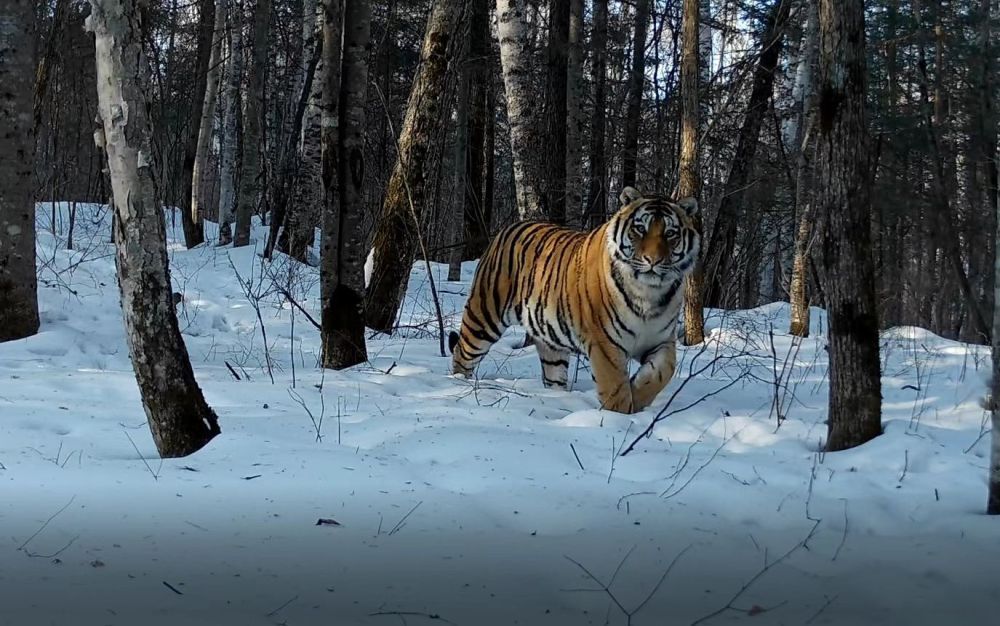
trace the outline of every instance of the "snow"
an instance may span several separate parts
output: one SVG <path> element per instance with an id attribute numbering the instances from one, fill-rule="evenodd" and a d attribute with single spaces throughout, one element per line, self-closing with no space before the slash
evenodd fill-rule
<path id="1" fill-rule="evenodd" d="M 745 312 L 711 312 L 708 349 L 682 348 L 677 376 L 647 412 L 632 417 L 600 410 L 586 364 L 580 362 L 570 393 L 544 389 L 534 349 L 516 350 L 520 330 L 514 329 L 495 346 L 472 381 L 448 376 L 449 359 L 440 357 L 427 274 L 422 264 L 414 265 L 398 336 L 369 339 L 370 363 L 341 372 L 317 369 L 318 331 L 271 287 L 273 276 L 318 320 L 318 271 L 278 256 L 271 266 L 260 261 L 266 229 L 256 224 L 251 248 L 182 247 L 178 216 L 168 236 L 180 321 L 199 383 L 220 418 L 223 433 L 191 458 L 160 461 L 148 432 L 124 341 L 106 207 L 78 205 L 74 252 L 65 250 L 68 205 L 39 205 L 40 333 L 0 347 L 0 624 L 544 624 L 626 624 L 624 611 L 582 569 L 605 583 L 636 624 L 688 624 L 732 605 L 703 623 L 807 624 L 969 623 L 999 609 L 1000 525 L 985 515 L 988 438 L 981 400 L 989 367 L 987 349 L 950 342 L 917 328 L 897 328 L 883 333 L 884 435 L 858 449 L 823 455 L 826 362 L 823 311 L 813 309 L 813 334 L 797 346 L 787 334 L 788 309 L 780 303 Z M 475 264 L 466 263 L 461 283 L 446 282 L 447 266 L 433 266 L 449 328 L 456 328 Z M 668 412 L 712 396 L 663 420 L 628 456 L 614 457 L 645 428 L 674 393 Z M 776 377 L 784 384 L 782 425 L 771 410 Z M 681 389 L 684 379 L 720 357 Z"/>

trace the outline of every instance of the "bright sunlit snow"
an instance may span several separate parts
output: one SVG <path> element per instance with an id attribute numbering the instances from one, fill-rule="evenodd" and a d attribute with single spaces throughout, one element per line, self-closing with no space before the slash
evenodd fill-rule
<path id="1" fill-rule="evenodd" d="M 711 312 L 707 348 L 681 348 L 678 374 L 649 411 L 632 417 L 600 410 L 586 364 L 570 363 L 573 392 L 543 389 L 535 349 L 515 349 L 522 335 L 514 328 L 490 351 L 473 382 L 448 377 L 449 358 L 441 357 L 427 275 L 421 263 L 414 266 L 397 336 L 369 338 L 370 363 L 341 373 L 318 369 L 319 332 L 272 285 L 277 280 L 318 320 L 318 270 L 279 259 L 261 263 L 265 229 L 257 224 L 254 247 L 182 249 L 179 216 L 169 238 L 179 319 L 199 383 L 219 416 L 223 433 L 191 458 L 160 462 L 151 439 L 125 347 L 107 208 L 79 204 L 72 251 L 66 251 L 69 205 L 38 205 L 41 330 L 37 336 L 0 345 L 0 625 L 339 624 L 584 625 L 636 624 L 724 624 L 964 624 L 999 607 L 1000 524 L 985 516 L 988 426 L 981 402 L 990 352 L 908 328 L 885 332 L 882 344 L 885 435 L 857 449 L 824 455 L 827 359 L 822 311 L 813 309 L 812 336 L 796 346 L 787 334 L 788 307 L 778 304 L 740 313 Z M 456 329 L 475 264 L 467 263 L 460 283 L 446 282 L 446 266 L 433 265 L 448 329 Z M 618 457 L 693 372 L 700 372 L 670 400 L 669 415 L 628 456 Z"/>

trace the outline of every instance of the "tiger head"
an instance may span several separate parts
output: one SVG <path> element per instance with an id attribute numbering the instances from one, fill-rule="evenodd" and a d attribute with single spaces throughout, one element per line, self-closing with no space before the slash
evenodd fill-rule
<path id="1" fill-rule="evenodd" d="M 608 248 L 613 260 L 617 261 L 623 270 L 630 270 L 632 278 L 644 284 L 657 285 L 672 277 L 685 274 L 693 267 L 700 251 L 701 235 L 695 221 L 700 209 L 696 199 L 691 197 L 673 201 L 661 196 L 645 195 L 631 187 L 626 187 L 620 194 L 621 208 L 610 220 L 608 232 Z"/>

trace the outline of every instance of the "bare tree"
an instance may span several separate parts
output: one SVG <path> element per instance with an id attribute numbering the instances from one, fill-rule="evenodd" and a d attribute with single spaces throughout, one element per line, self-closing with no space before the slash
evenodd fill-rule
<path id="1" fill-rule="evenodd" d="M 569 22 L 567 64 L 566 107 L 567 111 L 565 136 L 566 140 L 565 182 L 565 204 L 564 213 L 570 224 L 578 224 L 581 217 L 583 174 L 583 151 L 582 142 L 587 121 L 583 107 L 585 90 L 584 67 L 585 52 L 584 47 L 584 0 L 569 0 Z"/>
<path id="2" fill-rule="evenodd" d="M 196 214 L 197 205 L 191 203 L 193 196 L 193 188 L 200 133 L 205 104 L 213 40 L 213 31 L 215 23 L 215 0 L 199 0 L 199 18 L 197 36 L 197 58 L 191 85 L 192 104 L 188 134 L 185 145 L 182 174 L 182 223 L 186 247 L 191 248 L 204 242 L 204 228 L 199 215 Z"/>
<path id="3" fill-rule="evenodd" d="M 698 144 L 700 119 L 699 92 L 700 65 L 699 60 L 702 44 L 699 28 L 700 21 L 699 17 L 700 9 L 699 0 L 683 0 L 682 35 L 681 93 L 682 103 L 681 147 L 678 197 L 700 197 L 701 180 Z M 702 292 L 703 272 L 700 259 L 684 281 L 684 328 L 686 345 L 695 345 L 704 341 L 704 322 Z M 695 216 L 696 226 L 701 230 L 701 213 Z"/>
<path id="4" fill-rule="evenodd" d="M 531 80 L 531 45 L 529 40 L 526 18 L 527 0 L 497 0 L 498 35 L 500 42 L 500 57 L 506 97 L 506 106 L 510 130 L 510 139 L 513 163 L 516 202 L 519 215 L 522 219 L 543 217 L 547 211 L 543 204 L 541 172 L 537 147 L 532 143 L 533 121 L 538 114 L 539 99 Z"/>
<path id="5" fill-rule="evenodd" d="M 324 12 L 323 35 L 324 86 L 322 152 L 323 176 L 325 193 L 321 273 L 323 367 L 340 370 L 366 361 L 364 293 L 364 252 L 362 231 L 365 122 L 366 89 L 368 80 L 367 49 L 370 38 L 371 7 L 369 0 L 322 0 Z"/>
<path id="6" fill-rule="evenodd" d="M 144 98 L 149 89 L 147 62 L 143 51 L 144 13 L 138 0 L 91 0 L 92 12 L 86 24 L 95 35 L 100 127 L 96 137 L 107 153 L 107 162 L 114 195 L 116 262 L 129 351 L 151 432 L 161 457 L 183 457 L 200 449 L 220 432 L 217 417 L 206 402 L 196 382 L 174 311 L 167 256 L 165 220 L 153 180 L 154 165 L 151 149 L 151 130 Z"/>
<path id="7" fill-rule="evenodd" d="M 987 513 L 991 515 L 1000 515 L 1000 306 L 994 308 L 992 323 L 992 388 L 990 397 L 991 423 L 991 450 L 988 481 L 988 494 Z M 1000 255 L 996 255 L 994 262 L 994 302 L 1000 303 Z M 997 249 L 1000 250 L 1000 207 L 997 211 L 997 229 L 996 233 Z"/>
<path id="8" fill-rule="evenodd" d="M 214 29 L 204 99 L 192 178 L 190 205 L 192 219 L 196 225 L 201 223 L 201 213 L 200 200 L 205 191 L 203 187 L 203 179 L 208 162 L 215 121 L 221 61 L 221 51 L 225 30 L 226 12 L 221 0 L 214 12 Z"/>
<path id="9" fill-rule="evenodd" d="M 225 0 L 226 4 L 228 47 L 228 63 L 225 86 L 223 93 L 223 126 L 220 143 L 220 154 L 219 231 L 219 244 L 224 245 L 232 242 L 232 225 L 236 201 L 236 175 L 238 140 L 238 130 L 240 125 L 241 109 L 240 87 L 243 75 L 243 47 L 242 43 L 243 17 L 242 0 Z"/>
<path id="10" fill-rule="evenodd" d="M 367 291 L 366 305 L 367 323 L 370 328 L 387 333 L 391 332 L 403 298 L 418 244 L 420 221 L 424 211 L 426 181 L 424 168 L 433 128 L 439 123 L 447 79 L 454 69 L 454 40 L 464 4 L 462 0 L 435 0 L 428 20 L 417 73 L 412 86 L 398 143 L 398 155 L 383 203 L 383 208 L 374 236 L 374 265 Z"/>
<path id="11" fill-rule="evenodd" d="M 881 403 L 878 312 L 876 308 L 870 225 L 871 203 L 870 192 L 869 141 L 865 107 L 866 83 L 864 0 L 819 0 L 819 21 L 817 225 L 821 234 L 814 256 L 826 303 L 829 327 L 830 381 L 827 449 L 833 451 L 857 446 L 879 435 Z"/>
<path id="12" fill-rule="evenodd" d="M 35 254 L 35 209 L 32 194 L 33 139 L 32 120 L 34 73 L 34 43 L 33 30 L 35 1 L 29 0 L 12 0 L 0 6 L 0 102 L 0 126 L 3 139 L 0 143 L 0 342 L 23 338 L 35 334 L 39 327 Z"/>
<path id="13" fill-rule="evenodd" d="M 566 169 L 568 114 L 567 91 L 568 45 L 570 22 L 570 0 L 549 0 L 549 15 L 545 101 L 546 131 L 545 136 L 547 172 L 545 186 L 546 217 L 551 221 L 562 224 L 566 219 Z"/>
<path id="14" fill-rule="evenodd" d="M 608 0 L 593 0 L 593 23 L 591 41 L 592 56 L 591 69 L 591 81 L 594 86 L 593 100 L 594 104 L 591 126 L 591 138 L 589 154 L 590 171 L 587 200 L 583 224 L 588 229 L 605 221 L 607 209 L 607 169 L 605 140 L 606 130 L 607 80 Z"/>
<path id="15" fill-rule="evenodd" d="M 237 247 L 248 245 L 250 241 L 251 220 L 254 209 L 263 189 L 263 173 L 261 165 L 264 85 L 268 53 L 268 37 L 271 8 L 271 0 L 257 0 L 253 23 L 252 46 L 253 59 L 251 64 L 245 103 L 242 160 L 242 169 L 239 181 L 234 238 L 233 245 Z"/>
<path id="16" fill-rule="evenodd" d="M 636 0 L 635 26 L 632 51 L 632 64 L 628 82 L 628 95 L 625 128 L 622 169 L 622 188 L 636 185 L 639 135 L 641 124 L 641 107 L 645 84 L 645 71 L 646 59 L 645 52 L 647 32 L 652 0 Z"/>
<path id="17" fill-rule="evenodd" d="M 494 122 L 494 108 L 492 100 L 492 89 L 494 58 L 490 28 L 490 0 L 471 0 L 469 7 L 469 42 L 467 59 L 469 100 L 467 173 L 464 206 L 464 230 L 465 244 L 464 259 L 473 259 L 482 254 L 488 244 L 493 204 L 492 189 L 487 190 L 487 181 L 492 179 L 493 146 L 488 145 L 487 139 Z"/>

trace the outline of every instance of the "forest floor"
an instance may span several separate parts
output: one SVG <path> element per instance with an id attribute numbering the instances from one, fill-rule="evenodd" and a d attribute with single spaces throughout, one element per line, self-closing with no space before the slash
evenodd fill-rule
<path id="1" fill-rule="evenodd" d="M 822 454 L 828 366 L 822 310 L 813 309 L 812 336 L 798 343 L 787 335 L 788 307 L 776 304 L 745 312 L 711 312 L 707 346 L 681 349 L 679 373 L 650 410 L 632 417 L 600 410 L 585 363 L 573 363 L 573 391 L 545 390 L 534 349 L 515 349 L 521 330 L 513 329 L 492 349 L 473 382 L 448 377 L 449 360 L 440 355 L 427 273 L 421 263 L 414 266 L 397 336 L 369 339 L 370 363 L 340 373 L 318 369 L 319 332 L 280 292 L 286 289 L 318 319 L 318 270 L 280 258 L 270 265 L 260 262 L 265 230 L 256 228 L 254 247 L 182 249 L 178 219 L 168 238 L 180 321 L 198 381 L 219 417 L 223 434 L 186 459 L 160 461 L 150 438 L 125 344 L 106 209 L 79 205 L 72 251 L 66 250 L 67 205 L 39 208 L 40 333 L 0 348 L 0 625 L 384 624 L 539 625 L 628 624 L 971 624 L 1000 609 L 1000 520 L 984 516 L 989 434 L 981 399 L 989 366 L 988 349 L 943 340 L 920 329 L 899 328 L 883 333 L 884 435 L 853 451 Z M 456 328 L 475 264 L 466 263 L 462 282 L 446 282 L 446 267 L 433 265 L 448 329 Z M 625 456 L 618 456 L 665 407 L 668 414 Z"/>

